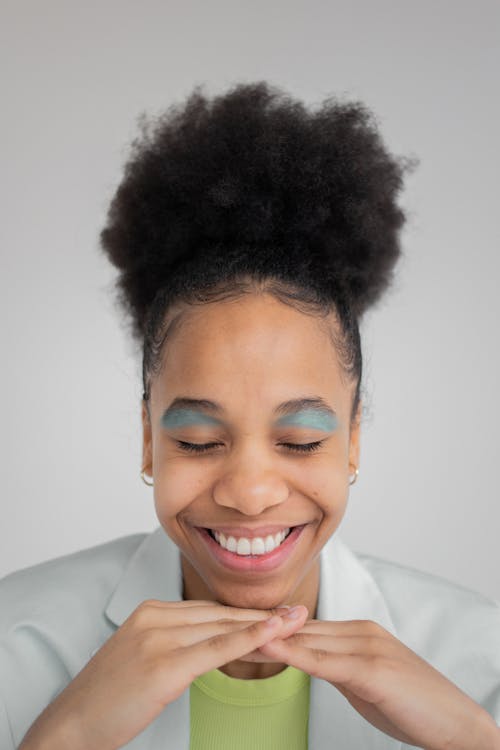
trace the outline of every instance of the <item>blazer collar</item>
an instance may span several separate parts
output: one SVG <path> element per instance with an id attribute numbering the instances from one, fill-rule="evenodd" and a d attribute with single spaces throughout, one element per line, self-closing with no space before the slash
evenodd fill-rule
<path id="1" fill-rule="evenodd" d="M 367 619 L 375 621 L 397 637 L 394 624 L 381 591 L 374 579 L 358 558 L 335 532 L 320 553 L 320 585 L 317 618 L 324 620 L 344 620 Z M 118 627 L 143 600 L 152 598 L 168 601 L 182 600 L 182 576 L 178 549 L 160 526 L 145 538 L 131 558 L 105 610 L 106 616 Z M 338 750 L 351 750 L 368 747 L 372 750 L 400 750 L 401 743 L 378 730 L 357 713 L 342 694 L 325 680 L 311 678 L 309 732 L 309 750 L 325 750 L 333 746 Z M 163 746 L 167 737 L 169 746 L 185 750 L 189 749 L 189 689 L 175 701 L 168 705 L 156 720 L 134 740 L 126 748 L 141 750 Z"/>
<path id="2" fill-rule="evenodd" d="M 382 593 L 375 580 L 348 546 L 334 533 L 321 552 L 320 563 L 320 582 L 317 619 L 325 620 L 374 620 L 396 637 L 396 629 Z M 401 750 L 401 742 L 385 734 L 366 721 L 334 686 L 323 680 L 311 678 L 309 730 L 309 750 L 326 750 L 334 746 L 338 750 L 354 750 L 360 748 L 369 748 L 373 750 Z"/>
<path id="3" fill-rule="evenodd" d="M 129 561 L 118 584 L 105 610 L 105 614 L 115 625 L 120 626 L 140 603 L 147 599 L 159 599 L 165 601 L 177 601 L 182 600 L 182 575 L 178 548 L 167 535 L 161 526 L 145 537 Z"/>

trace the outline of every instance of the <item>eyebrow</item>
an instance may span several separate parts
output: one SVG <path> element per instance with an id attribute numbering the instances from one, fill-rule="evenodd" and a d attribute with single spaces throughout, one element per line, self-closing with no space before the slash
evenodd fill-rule
<path id="1" fill-rule="evenodd" d="M 327 414 L 336 417 L 336 413 L 322 397 L 318 396 L 309 396 L 290 400 L 280 403 L 274 410 L 274 414 L 278 417 L 294 414 L 307 409 L 318 413 Z M 213 415 L 224 416 L 226 412 L 223 406 L 216 402 L 205 399 L 197 399 L 185 397 L 176 397 L 164 412 L 163 418 L 178 410 L 189 409 L 206 413 Z"/>

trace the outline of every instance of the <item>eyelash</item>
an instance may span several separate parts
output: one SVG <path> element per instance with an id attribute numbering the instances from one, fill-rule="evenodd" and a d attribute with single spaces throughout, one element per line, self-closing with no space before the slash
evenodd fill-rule
<path id="1" fill-rule="evenodd" d="M 176 441 L 179 447 L 186 452 L 203 453 L 207 452 L 212 448 L 221 445 L 218 443 L 196 444 L 183 441 Z M 317 450 L 325 441 L 321 440 L 315 442 L 304 444 L 281 443 L 280 445 L 287 447 L 291 452 L 304 453 L 309 453 Z"/>

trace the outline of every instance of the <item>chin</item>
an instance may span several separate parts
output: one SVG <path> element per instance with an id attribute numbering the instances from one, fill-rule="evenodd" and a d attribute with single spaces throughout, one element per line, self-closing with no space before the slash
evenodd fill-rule
<path id="1" fill-rule="evenodd" d="M 232 598 L 225 597 L 217 600 L 219 603 L 241 609 L 271 610 L 277 607 L 282 606 L 286 603 L 282 600 L 278 600 L 274 598 L 255 597 L 243 595 L 239 597 L 230 597 Z"/>
<path id="2" fill-rule="evenodd" d="M 222 592 L 214 592 L 217 601 L 222 604 L 238 608 L 247 609 L 269 610 L 287 604 L 292 604 L 288 600 L 286 592 L 279 592 L 270 590 L 266 591 L 264 587 L 239 587 L 234 589 L 228 587 Z"/>

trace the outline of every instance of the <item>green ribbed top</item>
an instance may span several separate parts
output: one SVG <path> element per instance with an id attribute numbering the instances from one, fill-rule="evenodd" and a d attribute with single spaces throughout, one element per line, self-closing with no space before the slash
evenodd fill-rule
<path id="1" fill-rule="evenodd" d="M 292 667 L 288 667 L 281 672 L 269 678 L 244 680 L 230 677 L 216 669 L 201 676 L 192 683 L 190 690 L 190 750 L 279 750 L 307 750 L 310 680 L 308 675 Z"/>

